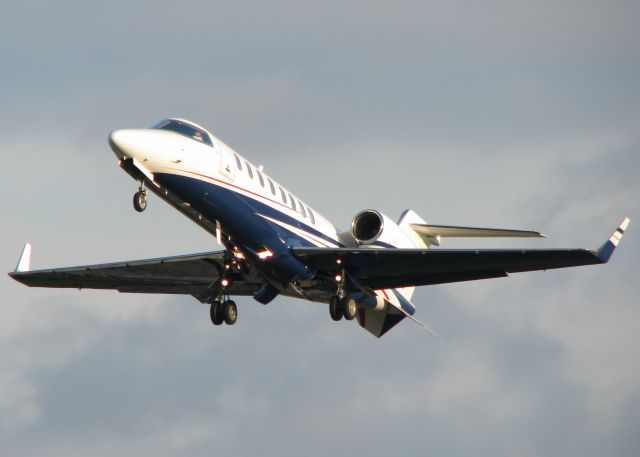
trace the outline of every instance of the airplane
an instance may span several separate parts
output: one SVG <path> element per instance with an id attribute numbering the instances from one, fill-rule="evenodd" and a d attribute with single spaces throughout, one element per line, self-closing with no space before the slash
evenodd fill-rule
<path id="1" fill-rule="evenodd" d="M 265 306 L 280 295 L 327 304 L 333 321 L 354 320 L 374 336 L 381 337 L 406 317 L 430 330 L 414 316 L 416 308 L 411 301 L 416 286 L 505 277 L 512 273 L 607 263 L 628 227 L 630 218 L 625 218 L 605 243 L 595 251 L 584 249 L 440 249 L 441 239 L 449 237 L 545 237 L 537 231 L 430 225 L 412 210 L 405 210 L 397 222 L 379 211 L 367 208 L 352 219 L 350 230 L 340 231 L 326 218 L 266 173 L 262 165 L 256 166 L 199 125 L 186 119 L 169 118 L 145 129 L 123 129 L 110 132 L 109 144 L 116 156 L 120 167 L 140 184 L 132 202 L 136 211 L 143 212 L 147 206 L 147 191 L 152 192 L 212 235 L 224 249 L 218 251 L 124 262 L 38 270 L 31 270 L 31 245 L 26 243 L 12 278 L 28 286 L 87 289 L 111 289 L 123 292 L 191 295 L 201 302 L 210 305 L 210 318 L 214 325 L 234 325 L 239 314 L 232 296 L 250 296 Z"/>

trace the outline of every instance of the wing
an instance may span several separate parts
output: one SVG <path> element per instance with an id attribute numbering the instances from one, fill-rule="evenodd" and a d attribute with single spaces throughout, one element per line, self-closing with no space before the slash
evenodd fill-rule
<path id="1" fill-rule="evenodd" d="M 295 248 L 293 253 L 309 266 L 320 271 L 335 272 L 338 264 L 363 285 L 372 289 L 387 289 L 502 277 L 511 273 L 561 268 L 606 263 L 610 258 L 629 223 L 627 217 L 608 240 L 596 251 L 583 249 L 513 250 L 458 250 L 424 249 L 324 248 Z"/>
<path id="2" fill-rule="evenodd" d="M 192 295 L 201 300 L 205 299 L 210 294 L 212 285 L 216 283 L 224 269 L 224 251 L 112 263 L 32 271 L 28 271 L 31 248 L 27 243 L 15 272 L 8 274 L 14 279 L 26 285 L 33 287 L 112 289 L 122 292 L 143 293 L 182 294 Z M 263 285 L 250 283 L 235 277 L 228 291 L 229 295 L 253 295 Z"/>

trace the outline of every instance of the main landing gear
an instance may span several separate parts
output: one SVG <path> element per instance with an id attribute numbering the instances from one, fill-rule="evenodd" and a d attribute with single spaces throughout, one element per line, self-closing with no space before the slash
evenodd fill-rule
<path id="1" fill-rule="evenodd" d="M 133 203 L 134 209 L 138 212 L 142 212 L 146 209 L 147 205 L 147 199 L 146 190 L 141 186 L 138 191 L 134 195 L 133 199 Z"/>
<path id="2" fill-rule="evenodd" d="M 212 323 L 217 326 L 222 324 L 223 322 L 229 325 L 234 325 L 237 320 L 237 307 L 234 301 L 230 300 L 216 300 L 211 304 L 210 315 Z"/>
<path id="3" fill-rule="evenodd" d="M 329 309 L 331 317 L 334 321 L 340 321 L 343 317 L 349 321 L 353 320 L 356 316 L 357 312 L 357 304 L 356 300 L 345 297 L 346 298 L 333 297 L 330 301 L 329 305 Z"/>
<path id="4" fill-rule="evenodd" d="M 344 290 L 346 274 L 344 270 L 336 274 L 335 279 L 337 283 L 336 294 L 335 296 L 331 298 L 329 305 L 330 316 L 335 321 L 340 321 L 343 317 L 349 321 L 353 320 L 356 316 L 358 309 L 358 305 L 356 300 L 347 296 Z M 338 263 L 342 263 L 339 260 Z"/>

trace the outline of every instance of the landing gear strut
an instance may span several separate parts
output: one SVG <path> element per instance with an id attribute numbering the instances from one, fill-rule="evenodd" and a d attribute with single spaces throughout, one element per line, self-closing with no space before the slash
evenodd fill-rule
<path id="1" fill-rule="evenodd" d="M 212 323 L 216 326 L 220 325 L 224 322 L 228 325 L 234 325 L 237 320 L 237 307 L 234 301 L 230 300 L 216 300 L 211 304 L 210 315 Z"/>
<path id="2" fill-rule="evenodd" d="M 147 205 L 147 199 L 146 190 L 141 186 L 138 191 L 134 194 L 133 201 L 133 206 L 137 212 L 142 212 L 146 209 Z"/>

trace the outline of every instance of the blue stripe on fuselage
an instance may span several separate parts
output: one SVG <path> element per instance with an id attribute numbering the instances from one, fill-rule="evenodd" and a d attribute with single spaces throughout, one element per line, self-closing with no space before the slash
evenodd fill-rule
<path id="1" fill-rule="evenodd" d="M 271 249 L 276 249 L 280 238 L 286 243 L 286 247 L 317 247 L 304 238 L 284 228 L 261 217 L 256 217 L 256 213 L 260 213 L 271 218 L 298 228 L 316 237 L 333 244 L 340 244 L 325 234 L 280 211 L 253 198 L 239 193 L 219 185 L 196 178 L 169 173 L 155 173 L 156 180 L 211 221 L 219 220 L 225 232 L 231 233 L 238 242 L 250 246 L 261 244 L 267 244 Z M 274 242 L 277 246 L 271 246 Z"/>

